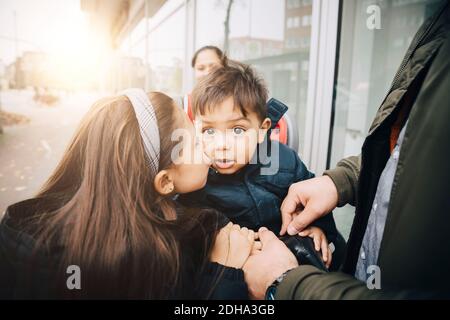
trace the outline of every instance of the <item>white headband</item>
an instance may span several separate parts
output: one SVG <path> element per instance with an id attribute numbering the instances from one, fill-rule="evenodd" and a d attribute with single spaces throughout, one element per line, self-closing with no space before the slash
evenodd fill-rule
<path id="1" fill-rule="evenodd" d="M 139 124 L 141 137 L 143 141 L 149 164 L 152 171 L 155 175 L 158 174 L 160 153 L 160 138 L 156 115 L 150 100 L 144 90 L 136 88 L 130 88 L 132 89 L 127 89 L 122 92 L 130 101 L 133 107 Z"/>

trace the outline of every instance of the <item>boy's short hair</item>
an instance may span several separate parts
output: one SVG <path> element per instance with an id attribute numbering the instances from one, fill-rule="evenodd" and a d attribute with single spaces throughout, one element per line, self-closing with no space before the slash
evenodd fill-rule
<path id="1" fill-rule="evenodd" d="M 266 103 L 268 95 L 268 90 L 263 80 L 254 71 L 250 66 L 233 60 L 229 60 L 226 65 L 215 70 L 201 79 L 192 92 L 192 106 L 194 115 L 199 114 L 203 115 L 207 112 L 212 110 L 215 106 L 221 103 L 229 97 L 232 96 L 234 100 L 234 106 L 239 109 L 242 114 L 246 116 L 251 112 L 255 112 L 262 122 L 267 116 L 267 112 Z"/>

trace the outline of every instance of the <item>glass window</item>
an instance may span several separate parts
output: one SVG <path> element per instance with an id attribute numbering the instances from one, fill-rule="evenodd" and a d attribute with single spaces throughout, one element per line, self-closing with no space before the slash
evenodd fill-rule
<path id="1" fill-rule="evenodd" d="M 332 130 L 331 152 L 329 156 L 330 167 L 334 167 L 339 160 L 347 156 L 359 154 L 363 142 L 376 112 L 387 92 L 404 55 L 416 32 L 425 19 L 433 13 L 441 1 L 408 0 L 396 1 L 391 0 L 365 1 L 348 0 L 343 2 L 337 82 L 335 86 L 336 96 L 335 101 L 334 124 Z M 340 229 L 347 237 L 353 220 L 354 209 L 349 206 L 336 210 L 335 216 Z M 369 16 L 367 9 L 369 5 L 377 5 L 380 9 L 380 29 L 368 29 L 366 22 Z"/>
<path id="2" fill-rule="evenodd" d="M 161 91 L 171 96 L 179 96 L 183 94 L 183 75 L 185 40 L 185 24 L 186 16 L 185 12 L 186 8 L 184 5 L 170 10 L 164 10 L 164 5 L 150 21 L 149 50 L 149 63 L 150 73 L 149 90 Z M 165 6 L 170 5 L 170 0 Z"/>
<path id="3" fill-rule="evenodd" d="M 306 107 L 306 97 L 308 81 L 308 67 L 311 31 L 310 22 L 306 27 L 302 23 L 301 16 L 311 16 L 312 8 L 312 2 L 306 3 L 299 0 L 247 0 L 233 1 L 229 18 L 229 33 L 225 33 L 226 12 L 229 1 L 197 0 L 196 20 L 195 47 L 197 49 L 205 45 L 215 45 L 226 51 L 230 58 L 250 64 L 255 67 L 264 78 L 270 91 L 270 95 L 281 100 L 289 106 L 289 111 L 296 121 L 299 134 L 299 152 L 302 156 L 304 146 Z"/>
<path id="4" fill-rule="evenodd" d="M 297 8 L 300 7 L 300 0 L 288 0 L 287 3 L 287 8 L 289 9 L 293 8 Z"/>
<path id="5" fill-rule="evenodd" d="M 115 90 L 121 90 L 128 87 L 145 87 L 146 77 L 148 77 L 148 90 L 161 91 L 172 96 L 177 96 L 182 95 L 184 55 L 185 45 L 185 6 L 179 4 L 180 1 L 168 1 L 152 18 L 148 19 L 142 18 L 121 43 L 116 63 L 117 69 L 113 73 L 115 81 Z M 149 32 L 146 36 L 147 24 Z"/>
<path id="6" fill-rule="evenodd" d="M 302 17 L 302 26 L 310 26 L 311 24 L 311 15 L 306 15 Z"/>
<path id="7" fill-rule="evenodd" d="M 293 18 L 288 18 L 287 21 L 287 28 L 292 28 L 293 26 Z"/>
<path id="8" fill-rule="evenodd" d="M 115 91 L 119 91 L 131 87 L 144 87 L 145 83 L 145 68 L 144 63 L 145 47 L 142 43 L 144 34 L 139 35 L 140 39 L 139 40 L 136 33 L 130 33 L 121 43 L 118 54 L 114 59 L 115 59 L 108 71 L 108 75 L 106 78 L 106 86 L 108 86 Z M 139 26 L 138 32 L 143 26 Z"/>

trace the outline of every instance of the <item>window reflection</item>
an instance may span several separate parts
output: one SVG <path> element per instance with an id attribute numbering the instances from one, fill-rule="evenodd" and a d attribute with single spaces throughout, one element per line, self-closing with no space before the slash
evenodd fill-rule
<path id="1" fill-rule="evenodd" d="M 250 64 L 256 68 L 265 79 L 271 95 L 283 101 L 289 106 L 291 115 L 297 120 L 299 135 L 299 152 L 303 155 L 306 109 L 306 97 L 309 66 L 308 67 L 311 31 L 312 1 L 299 0 L 295 1 L 289 0 L 282 1 L 276 0 L 248 0 L 234 1 L 230 11 L 228 41 L 228 47 L 224 48 L 226 34 L 224 25 L 228 1 L 221 1 L 197 0 L 197 11 L 196 48 L 211 44 L 226 50 L 229 57 Z"/>
<path id="2" fill-rule="evenodd" d="M 442 1 L 398 0 L 367 1 L 345 0 L 343 4 L 339 59 L 338 64 L 338 77 L 335 89 L 336 93 L 334 119 L 331 150 L 329 157 L 330 167 L 334 167 L 339 160 L 347 156 L 359 154 L 370 125 L 389 88 L 406 51 L 420 25 L 438 8 Z M 366 25 L 366 20 L 368 16 L 366 12 L 367 6 L 376 4 L 381 8 L 381 29 L 369 30 Z M 344 234 L 348 235 L 353 218 L 353 208 L 345 207 L 337 211 L 336 220 Z"/>

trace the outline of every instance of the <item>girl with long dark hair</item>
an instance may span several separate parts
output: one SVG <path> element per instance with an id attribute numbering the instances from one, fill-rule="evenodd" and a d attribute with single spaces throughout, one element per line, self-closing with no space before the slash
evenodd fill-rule
<path id="1" fill-rule="evenodd" d="M 203 187 L 207 180 L 208 162 L 192 163 L 187 156 L 202 152 L 194 139 L 184 139 L 180 142 L 170 139 L 174 130 L 182 128 L 194 136 L 194 127 L 182 110 L 166 95 L 155 92 L 147 94 L 140 90 L 135 90 L 123 95 L 98 101 L 85 116 L 56 169 L 35 197 L 12 205 L 8 208 L 0 225 L 0 297 L 5 298 L 103 298 L 148 299 L 183 298 L 247 298 L 247 290 L 241 269 L 254 244 L 253 232 L 230 223 L 216 211 L 209 209 L 183 209 L 173 200 L 177 193 L 189 192 Z M 70 270 L 78 270 L 80 279 L 78 286 L 73 287 Z M 178 145 L 179 153 L 174 159 L 174 153 Z"/>

